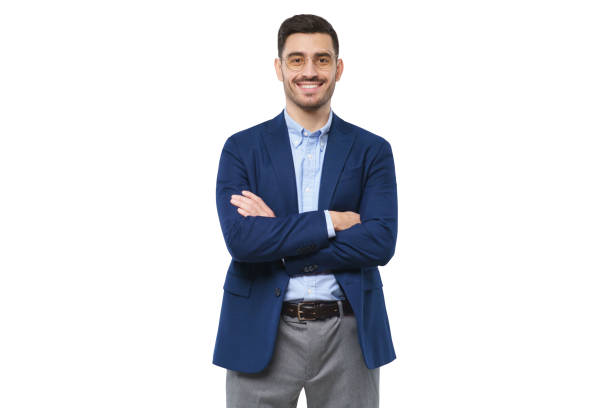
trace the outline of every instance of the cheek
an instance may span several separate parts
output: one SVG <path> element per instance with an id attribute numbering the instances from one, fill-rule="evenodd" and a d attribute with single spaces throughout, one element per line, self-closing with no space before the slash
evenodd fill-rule
<path id="1" fill-rule="evenodd" d="M 295 78 L 293 77 L 289 77 L 287 80 L 288 85 L 290 86 L 297 87 L 297 85 L 294 81 Z"/>

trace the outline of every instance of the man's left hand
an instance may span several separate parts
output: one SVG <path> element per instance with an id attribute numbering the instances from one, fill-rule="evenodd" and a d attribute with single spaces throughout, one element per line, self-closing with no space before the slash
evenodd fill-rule
<path id="1" fill-rule="evenodd" d="M 230 203 L 238 207 L 237 211 L 244 216 L 254 216 L 275 217 L 274 213 L 260 197 L 249 191 L 243 190 L 241 195 L 231 195 Z"/>

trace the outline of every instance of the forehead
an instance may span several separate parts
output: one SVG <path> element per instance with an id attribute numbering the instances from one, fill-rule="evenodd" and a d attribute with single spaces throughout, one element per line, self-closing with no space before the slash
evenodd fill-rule
<path id="1" fill-rule="evenodd" d="M 283 52 L 285 56 L 291 53 L 300 53 L 309 54 L 322 53 L 326 52 L 332 54 L 334 53 L 332 40 L 330 34 L 318 33 L 295 33 L 288 36 L 286 40 Z"/>

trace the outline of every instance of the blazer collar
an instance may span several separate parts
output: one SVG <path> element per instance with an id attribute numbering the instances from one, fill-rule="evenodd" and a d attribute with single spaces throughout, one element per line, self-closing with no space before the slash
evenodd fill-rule
<path id="1" fill-rule="evenodd" d="M 298 213 L 299 209 L 298 204 L 296 178 L 288 131 L 283 110 L 279 115 L 267 122 L 263 137 L 264 141 L 264 146 L 270 156 L 279 189 L 279 195 L 283 196 L 289 214 Z M 332 117 L 323 164 L 319 194 L 318 208 L 322 210 L 329 209 L 338 180 L 355 138 L 346 122 L 332 112 Z"/>

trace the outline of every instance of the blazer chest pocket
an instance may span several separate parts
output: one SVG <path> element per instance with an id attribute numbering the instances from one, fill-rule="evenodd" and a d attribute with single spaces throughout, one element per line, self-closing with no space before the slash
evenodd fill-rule
<path id="1" fill-rule="evenodd" d="M 345 168 L 339 178 L 333 200 L 334 208 L 340 211 L 350 210 L 353 211 L 358 212 L 362 191 L 362 167 L 349 168 Z"/>
<path id="2" fill-rule="evenodd" d="M 352 179 L 360 179 L 362 174 L 362 166 L 356 166 L 358 167 L 346 168 L 344 169 L 340 177 L 340 181 Z"/>
<path id="3" fill-rule="evenodd" d="M 252 280 L 247 278 L 242 277 L 231 273 L 227 273 L 223 288 L 227 292 L 231 293 L 235 295 L 249 298 L 252 284 Z"/>

